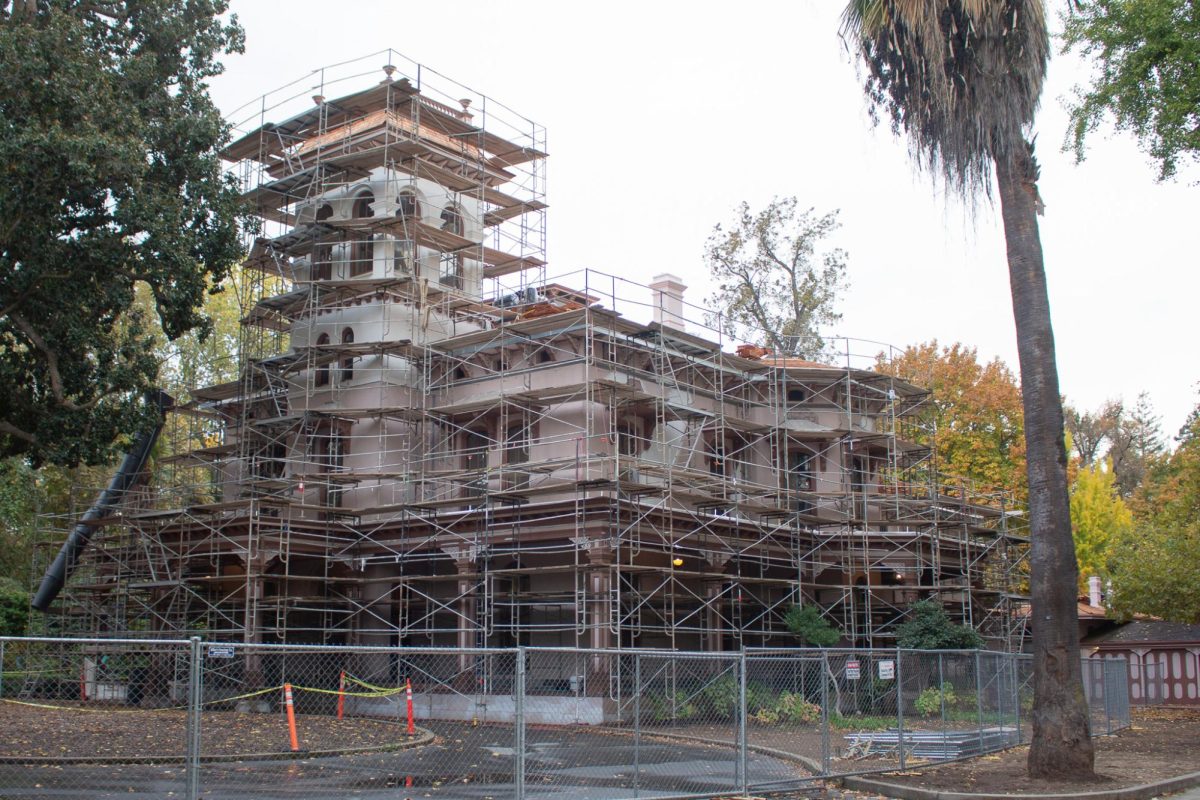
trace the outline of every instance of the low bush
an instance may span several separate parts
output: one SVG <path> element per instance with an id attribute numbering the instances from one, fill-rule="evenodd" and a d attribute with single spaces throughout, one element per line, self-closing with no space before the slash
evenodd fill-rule
<path id="1" fill-rule="evenodd" d="M 941 687 L 929 687 L 921 691 L 914 703 L 915 710 L 922 715 L 928 717 L 942 714 L 943 708 L 954 709 L 958 701 L 954 686 L 945 682 Z"/>

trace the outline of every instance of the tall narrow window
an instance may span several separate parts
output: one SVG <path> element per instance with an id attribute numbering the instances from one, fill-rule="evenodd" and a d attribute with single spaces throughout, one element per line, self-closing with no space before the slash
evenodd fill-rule
<path id="1" fill-rule="evenodd" d="M 815 458 L 811 452 L 792 450 L 787 452 L 787 471 L 788 489 L 794 492 L 801 493 L 796 500 L 796 510 L 801 513 L 806 513 L 812 510 L 813 506 L 810 496 L 803 494 L 814 491 L 814 466 Z"/>
<path id="2" fill-rule="evenodd" d="M 314 248 L 311 254 L 312 274 L 312 280 L 317 281 L 329 281 L 332 277 L 332 248 L 328 245 L 319 245 Z"/>
<path id="3" fill-rule="evenodd" d="M 364 233 L 357 236 L 353 241 L 350 248 L 350 261 L 349 276 L 357 277 L 373 273 L 373 246 L 372 235 Z"/>
<path id="4" fill-rule="evenodd" d="M 316 368 L 314 384 L 318 387 L 330 385 L 330 368 L 327 362 Z M 316 343 L 317 350 L 316 357 L 320 360 L 324 355 L 323 348 L 327 347 L 330 343 L 330 338 L 328 334 L 323 333 L 318 336 Z"/>
<path id="5" fill-rule="evenodd" d="M 343 505 L 345 488 L 333 476 L 344 471 L 346 453 L 348 449 L 348 444 L 345 437 L 339 431 L 333 431 L 330 436 L 326 460 L 326 472 L 330 474 L 329 486 L 326 496 L 326 506 L 333 508 L 339 508 Z"/>
<path id="6" fill-rule="evenodd" d="M 529 447 L 528 430 L 524 422 L 511 423 L 505 434 L 504 464 L 515 467 L 528 463 L 530 452 Z M 504 483 L 505 489 L 525 489 L 528 485 L 528 474 L 525 470 L 515 469 L 510 471 L 506 470 Z"/>
<path id="7" fill-rule="evenodd" d="M 724 437 L 714 436 L 709 448 L 708 459 L 709 472 L 714 475 L 721 476 L 729 476 L 727 459 L 728 453 L 728 443 Z"/>
<path id="8" fill-rule="evenodd" d="M 412 275 L 414 270 L 414 248 L 412 240 L 408 239 L 393 239 L 393 271 L 397 276 Z"/>
<path id="9" fill-rule="evenodd" d="M 346 382 L 353 378 L 355 356 L 343 353 L 340 365 L 339 381 Z M 341 338 L 341 343 L 345 345 L 354 343 L 354 334 L 352 329 L 348 327 L 342 331 Z"/>
<path id="10" fill-rule="evenodd" d="M 444 252 L 441 257 L 439 281 L 444 285 L 451 286 L 459 289 L 463 288 L 464 264 L 464 258 L 459 252 Z M 462 214 L 456 205 L 450 204 L 441 211 L 441 229 L 461 237 L 464 231 L 464 224 Z"/>
<path id="11" fill-rule="evenodd" d="M 350 261 L 349 276 L 357 277 L 371 273 L 373 269 L 373 253 L 372 236 L 368 233 L 361 233 L 354 240 L 350 249 Z M 351 217 L 355 219 L 369 218 L 373 216 L 373 211 L 371 207 L 375 199 L 371 192 L 365 191 L 356 196 L 352 209 Z"/>
<path id="12" fill-rule="evenodd" d="M 468 430 L 463 435 L 463 468 L 469 473 L 466 477 L 463 489 L 463 496 L 467 498 L 474 498 L 482 496 L 486 485 L 487 448 L 488 442 L 487 432 L 483 430 Z"/>
<path id="13" fill-rule="evenodd" d="M 618 453 L 623 456 L 639 456 L 643 450 L 644 443 L 636 424 L 631 422 L 617 425 Z"/>
<path id="14" fill-rule="evenodd" d="M 462 255 L 450 252 L 443 252 L 440 258 L 439 281 L 442 285 L 462 289 L 464 269 Z"/>

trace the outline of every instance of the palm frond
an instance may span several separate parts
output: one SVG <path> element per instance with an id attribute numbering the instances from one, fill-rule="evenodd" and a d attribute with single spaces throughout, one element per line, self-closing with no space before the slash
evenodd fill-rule
<path id="1" fill-rule="evenodd" d="M 949 187 L 966 196 L 989 187 L 993 160 L 1018 152 L 1037 107 L 1050 50 L 1043 0 L 850 0 L 842 16 L 842 34 L 866 67 L 866 94 L 875 118 L 888 117 L 895 132 L 907 135 L 914 160 L 922 168 L 941 174 Z"/>

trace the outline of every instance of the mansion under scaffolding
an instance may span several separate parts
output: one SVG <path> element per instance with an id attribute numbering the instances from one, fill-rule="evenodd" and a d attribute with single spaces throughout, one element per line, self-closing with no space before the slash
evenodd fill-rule
<path id="1" fill-rule="evenodd" d="M 647 287 L 593 271 L 546 275 L 545 130 L 507 108 L 389 52 L 384 72 L 364 77 L 362 61 L 326 72 L 312 97 L 267 96 L 225 152 L 263 226 L 243 266 L 243 326 L 237 379 L 176 398 L 147 478 L 103 515 L 49 616 L 52 630 L 79 634 L 200 635 L 214 641 L 477 647 L 518 645 L 719 650 L 796 644 L 783 619 L 791 606 L 816 604 L 852 646 L 887 646 L 911 602 L 933 597 L 1000 647 L 1019 647 L 1018 586 L 1027 537 L 1010 526 L 1016 513 L 1006 498 L 939 475 L 919 428 L 927 391 L 873 369 L 880 348 L 847 341 L 830 364 L 781 357 L 726 339 L 685 296 L 680 279 L 662 273 Z M 55 550 L 77 519 L 63 517 L 46 538 Z"/>

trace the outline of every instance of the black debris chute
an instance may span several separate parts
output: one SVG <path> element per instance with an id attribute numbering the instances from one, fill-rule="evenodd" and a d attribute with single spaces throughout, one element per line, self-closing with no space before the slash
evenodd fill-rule
<path id="1" fill-rule="evenodd" d="M 96 521 L 106 516 L 123 498 L 125 494 L 141 482 L 147 462 L 164 424 L 166 411 L 175 405 L 173 399 L 163 391 L 157 391 L 149 400 L 157 406 L 159 414 L 153 427 L 141 433 L 123 460 L 108 486 L 76 524 L 44 576 L 32 603 L 33 608 L 45 613 L 63 587 L 98 527 Z"/>

